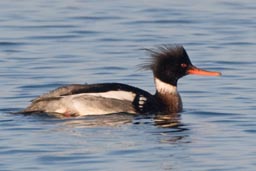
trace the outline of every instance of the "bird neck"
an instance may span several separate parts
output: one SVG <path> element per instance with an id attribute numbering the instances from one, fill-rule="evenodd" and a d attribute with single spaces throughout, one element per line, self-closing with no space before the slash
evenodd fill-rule
<path id="1" fill-rule="evenodd" d="M 161 104 L 161 108 L 163 112 L 174 113 L 180 112 L 182 109 L 182 103 L 181 98 L 178 92 L 177 87 L 177 86 L 166 83 L 162 81 L 157 78 L 155 78 L 156 93 L 155 95 L 157 99 L 160 103 Z"/>
<path id="2" fill-rule="evenodd" d="M 167 94 L 165 93 L 170 94 L 176 94 L 178 93 L 177 88 L 177 86 L 166 83 L 157 78 L 153 79 L 155 80 L 156 91 L 162 94 Z"/>

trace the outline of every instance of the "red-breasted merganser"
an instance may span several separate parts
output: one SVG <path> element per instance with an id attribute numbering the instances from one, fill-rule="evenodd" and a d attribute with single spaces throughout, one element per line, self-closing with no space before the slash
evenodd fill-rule
<path id="1" fill-rule="evenodd" d="M 25 109 L 20 112 L 25 114 L 34 113 L 46 113 L 59 114 L 65 116 L 101 115 L 104 114 L 121 113 L 121 112 L 133 114 L 162 113 L 177 113 L 182 111 L 182 101 L 177 89 L 177 81 L 182 77 L 189 74 L 193 74 L 211 76 L 220 76 L 221 72 L 215 72 L 203 70 L 196 67 L 192 64 L 183 46 L 177 45 L 172 45 L 168 46 L 166 45 L 158 48 L 149 50 L 151 54 L 151 59 L 149 63 L 142 66 L 145 69 L 150 69 L 153 71 L 156 93 L 153 95 L 139 88 L 124 84 L 118 83 L 86 84 L 74 84 L 61 87 L 40 96 L 33 100 L 31 104 Z"/>

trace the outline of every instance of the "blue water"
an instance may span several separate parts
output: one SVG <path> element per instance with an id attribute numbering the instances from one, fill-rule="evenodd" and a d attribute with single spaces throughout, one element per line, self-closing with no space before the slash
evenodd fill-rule
<path id="1" fill-rule="evenodd" d="M 110 171 L 117 170 L 128 171 L 132 170 L 147 171 L 165 170 L 172 171 L 192 170 L 197 171 L 254 171 L 256 167 L 256 117 L 255 113 L 256 57 L 256 3 L 252 0 L 242 0 L 230 1 L 226 0 L 206 1 L 197 0 L 192 2 L 183 0 L 173 2 L 168 0 L 152 1 L 119 1 L 115 0 L 101 1 L 36 0 L 30 1 L 0 1 L 0 80 L 1 84 L 0 109 L 0 171 L 24 170 L 61 171 L 99 170 Z M 120 82 L 136 86 L 154 93 L 154 87 L 151 72 L 138 70 L 137 65 L 146 60 L 148 55 L 141 49 L 154 47 L 159 44 L 183 43 L 195 66 L 223 72 L 223 77 L 206 77 L 188 76 L 179 81 L 179 87 L 184 105 L 184 112 L 175 117 L 133 117 L 129 115 L 111 115 L 71 119 L 61 119 L 39 116 L 14 115 L 9 113 L 23 108 L 35 97 L 64 84 L 77 83 Z"/>

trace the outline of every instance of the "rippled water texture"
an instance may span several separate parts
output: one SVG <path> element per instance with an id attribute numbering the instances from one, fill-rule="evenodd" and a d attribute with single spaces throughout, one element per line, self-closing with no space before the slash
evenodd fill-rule
<path id="1" fill-rule="evenodd" d="M 6 171 L 21 170 L 63 171 L 98 170 L 110 171 L 117 170 L 128 171 L 132 170 L 147 171 L 165 170 L 182 171 L 186 170 L 203 171 L 227 171 L 256 170 L 256 130 L 255 99 L 256 71 L 255 67 L 256 41 L 256 2 L 251 0 L 182 1 L 161 0 L 157 1 L 117 1 L 113 0 L 105 1 L 53 0 L 17 1 L 0 1 L 0 79 L 1 83 L 0 110 L 0 170 Z M 223 72 L 223 77 L 206 77 L 188 76 L 179 81 L 179 87 L 184 105 L 184 111 L 176 116 L 142 116 L 134 117 L 126 114 L 70 119 L 60 119 L 42 116 L 27 116 L 10 114 L 10 112 L 17 111 L 28 105 L 30 100 L 39 95 L 64 84 L 76 83 L 121 82 L 139 87 L 154 93 L 154 87 L 151 72 L 138 70 L 136 66 L 146 60 L 147 54 L 141 49 L 169 43 L 179 43 L 184 45 L 193 63 L 199 67 Z"/>

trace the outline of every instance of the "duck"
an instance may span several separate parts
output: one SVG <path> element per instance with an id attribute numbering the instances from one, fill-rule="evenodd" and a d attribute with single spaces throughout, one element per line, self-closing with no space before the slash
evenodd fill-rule
<path id="1" fill-rule="evenodd" d="M 163 45 L 150 49 L 145 49 L 149 52 L 150 56 L 148 61 L 140 66 L 143 69 L 150 70 L 152 71 L 156 90 L 154 95 L 142 89 L 130 85 L 119 83 L 107 83 L 85 84 L 75 84 L 65 85 L 35 98 L 31 102 L 31 104 L 20 112 L 24 114 L 32 114 L 45 113 L 59 115 L 69 117 L 73 117 L 91 115 L 100 115 L 121 113 L 136 114 L 134 115 L 142 114 L 165 113 L 169 114 L 182 112 L 183 106 L 181 97 L 177 89 L 178 80 L 184 76 L 189 75 L 220 76 L 221 72 L 202 70 L 193 65 L 184 47 L 181 45 L 174 44 L 176 45 Z"/>

